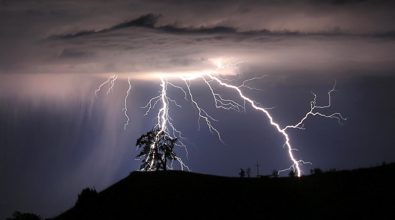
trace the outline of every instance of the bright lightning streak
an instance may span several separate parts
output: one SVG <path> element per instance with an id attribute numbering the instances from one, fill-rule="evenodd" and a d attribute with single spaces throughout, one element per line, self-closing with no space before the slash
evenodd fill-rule
<path id="1" fill-rule="evenodd" d="M 328 92 L 329 98 L 329 104 L 325 106 L 316 106 L 316 96 L 314 93 L 314 99 L 311 103 L 311 110 L 303 117 L 301 121 L 295 125 L 287 126 L 283 128 L 276 122 L 274 120 L 270 113 L 267 109 L 257 106 L 255 101 L 245 96 L 242 92 L 239 87 L 229 84 L 224 82 L 218 78 L 210 74 L 207 74 L 208 77 L 215 81 L 219 84 L 225 87 L 235 90 L 243 100 L 247 102 L 256 110 L 263 112 L 269 120 L 271 125 L 284 137 L 285 141 L 284 145 L 287 147 L 289 157 L 293 163 L 291 167 L 285 170 L 293 169 L 296 173 L 299 178 L 302 175 L 301 164 L 309 163 L 302 160 L 296 159 L 293 153 L 294 149 L 291 144 L 289 136 L 285 131 L 289 128 L 300 128 L 300 126 L 310 115 L 315 116 L 320 116 L 328 118 L 334 118 L 340 120 L 346 120 L 340 113 L 335 113 L 328 115 L 318 112 L 314 112 L 315 109 L 319 109 L 328 108 L 331 106 L 331 94 L 334 90 L 335 87 Z"/>
<path id="2" fill-rule="evenodd" d="M 336 82 L 332 89 L 328 91 L 328 105 L 317 105 L 317 95 L 312 93 L 314 97 L 310 104 L 310 110 L 296 123 L 292 125 L 288 125 L 281 127 L 279 123 L 274 120 L 267 108 L 260 107 L 259 103 L 246 96 L 241 89 L 245 88 L 253 90 L 261 90 L 256 88 L 251 87 L 247 83 L 253 80 L 261 79 L 265 76 L 251 78 L 243 81 L 241 85 L 236 86 L 226 82 L 227 80 L 211 74 L 199 74 L 192 77 L 180 76 L 178 77 L 185 83 L 185 87 L 174 84 L 168 81 L 166 75 L 160 76 L 160 94 L 150 99 L 147 104 L 143 107 L 147 109 L 144 115 L 146 115 L 159 104 L 161 106 L 158 111 L 156 118 L 157 121 L 154 127 L 158 132 L 150 148 L 151 154 L 155 156 L 156 144 L 159 140 L 160 135 L 164 133 L 171 138 L 176 138 L 180 140 L 175 145 L 184 148 L 188 157 L 187 147 L 183 142 L 183 137 L 181 131 L 177 130 L 169 113 L 169 109 L 171 105 L 182 108 L 176 101 L 168 96 L 167 90 L 169 86 L 179 90 L 183 93 L 186 101 L 190 100 L 193 106 L 198 112 L 198 125 L 200 130 L 200 122 L 204 121 L 211 133 L 215 134 L 222 143 L 224 143 L 220 133 L 213 123 L 218 121 L 198 104 L 192 93 L 191 86 L 191 80 L 202 79 L 207 86 L 213 98 L 216 109 L 240 111 L 245 111 L 246 102 L 250 104 L 252 108 L 263 113 L 268 118 L 270 123 L 284 139 L 284 145 L 287 149 L 288 155 L 293 164 L 290 167 L 279 171 L 279 173 L 288 170 L 293 170 L 299 178 L 302 174 L 301 165 L 310 163 L 296 158 L 293 152 L 297 150 L 292 146 L 287 130 L 291 128 L 296 129 L 304 129 L 303 124 L 308 118 L 316 116 L 338 120 L 339 123 L 347 119 L 337 112 L 330 114 L 326 114 L 319 111 L 320 110 L 331 108 L 332 104 L 332 93 L 335 92 Z M 243 101 L 243 105 L 232 99 L 227 99 L 216 92 L 211 82 L 215 82 L 222 86 L 234 90 Z M 95 97 L 99 94 L 104 86 L 110 84 L 107 90 L 107 95 L 112 91 L 118 76 L 113 74 L 95 90 Z M 124 124 L 125 131 L 130 120 L 128 113 L 127 102 L 131 89 L 131 85 L 130 78 L 128 78 L 128 87 L 124 101 L 124 107 L 122 110 L 125 116 L 126 120 Z M 154 158 L 151 163 L 141 169 L 145 171 L 151 171 L 156 169 L 154 162 Z M 179 163 L 182 170 L 190 168 L 178 157 L 175 158 Z M 172 163 L 168 168 L 172 169 Z"/>
<path id="3" fill-rule="evenodd" d="M 243 110 L 244 110 L 244 106 L 238 103 L 233 100 L 228 99 L 224 99 L 220 94 L 216 93 L 208 81 L 203 77 L 202 78 L 203 80 L 206 84 L 211 92 L 212 95 L 214 99 L 215 105 L 215 106 L 217 109 L 234 110 L 239 112 Z"/>
<path id="4" fill-rule="evenodd" d="M 180 108 L 182 107 L 174 100 L 170 98 L 167 94 L 168 82 L 162 77 L 160 77 L 161 83 L 160 85 L 161 87 L 160 95 L 157 96 L 150 99 L 146 106 L 143 108 L 148 108 L 145 114 L 146 115 L 153 109 L 158 102 L 161 102 L 161 107 L 158 112 L 157 117 L 157 122 L 155 128 L 159 129 L 157 133 L 153 143 L 151 145 L 150 149 L 151 153 L 156 150 L 156 142 L 159 141 L 159 136 L 164 133 L 171 138 L 179 138 L 178 143 L 175 145 L 182 147 L 187 151 L 186 145 L 179 139 L 183 139 L 182 133 L 175 127 L 169 114 L 169 107 L 171 103 Z M 183 162 L 181 158 L 176 156 L 176 160 L 178 161 L 183 171 L 185 169 L 190 170 L 188 166 Z M 154 158 L 148 166 L 141 169 L 147 171 L 151 171 L 155 170 L 154 163 Z M 182 87 L 179 87 L 173 84 L 169 84 L 172 86 L 183 90 Z M 172 169 L 172 165 L 168 168 Z"/>
<path id="5" fill-rule="evenodd" d="M 113 75 L 112 79 L 111 80 L 111 84 L 107 91 L 107 95 L 111 92 L 115 84 L 116 79 L 117 81 L 118 76 L 117 75 Z"/>
<path id="6" fill-rule="evenodd" d="M 101 84 L 99 86 L 95 91 L 95 97 L 97 97 L 99 92 L 101 91 L 102 87 L 109 83 L 116 77 L 116 75 L 112 75 L 114 76 L 111 76 L 105 81 Z"/>
<path id="7" fill-rule="evenodd" d="M 331 94 L 335 91 L 336 83 L 336 81 L 332 89 L 328 91 L 328 104 L 323 106 L 321 106 L 317 105 L 317 95 L 314 93 L 312 93 L 314 97 L 312 101 L 310 103 L 310 111 L 305 114 L 305 115 L 300 121 L 293 125 L 289 125 L 284 128 L 284 130 L 291 128 L 300 129 L 304 129 L 303 126 L 304 121 L 310 116 L 317 116 L 334 119 L 338 120 L 339 124 L 340 122 L 348 119 L 344 117 L 343 118 L 342 114 L 337 112 L 329 115 L 321 113 L 322 112 L 315 112 L 316 109 L 326 109 L 331 107 Z"/>
<path id="8" fill-rule="evenodd" d="M 95 91 L 95 97 L 97 97 L 99 93 L 100 93 L 102 88 L 108 84 L 110 84 L 110 85 L 106 93 L 107 93 L 108 96 L 111 91 L 112 91 L 114 86 L 115 86 L 115 81 L 117 80 L 118 76 L 119 75 L 111 75 L 107 80 L 100 84 L 98 88 Z M 131 81 L 129 77 L 128 80 L 128 87 L 124 100 L 124 106 L 122 110 L 126 119 L 125 123 L 124 124 L 124 130 L 126 130 L 126 129 L 129 124 L 130 118 L 128 114 L 127 100 L 130 94 L 131 88 Z M 93 105 L 94 100 L 94 98 L 92 103 Z"/>
<path id="9" fill-rule="evenodd" d="M 180 86 L 174 85 L 173 83 L 167 82 L 168 84 L 169 85 L 182 91 L 184 95 L 184 100 L 188 101 L 187 94 L 185 90 Z"/>
<path id="10" fill-rule="evenodd" d="M 183 79 L 186 85 L 191 102 L 193 103 L 195 107 L 198 111 L 198 125 L 200 130 L 200 119 L 202 119 L 205 121 L 208 128 L 211 133 L 215 133 L 221 142 L 224 143 L 224 142 L 221 137 L 221 135 L 217 128 L 214 127 L 212 123 L 212 121 L 217 121 L 217 120 L 208 114 L 207 111 L 200 107 L 198 103 L 195 100 L 192 94 L 190 86 L 189 80 L 188 80 L 184 78 Z"/>
<path id="11" fill-rule="evenodd" d="M 147 109 L 147 110 L 144 115 L 145 116 L 149 115 L 148 114 L 151 110 L 151 109 L 155 108 L 156 104 L 161 100 L 158 98 L 162 97 L 160 95 L 155 97 L 154 97 L 150 99 L 144 107 L 141 108 L 146 109 Z"/>
<path id="12" fill-rule="evenodd" d="M 255 88 L 248 85 L 247 83 L 251 81 L 258 80 L 256 79 L 261 79 L 267 76 L 264 75 L 262 76 L 254 77 L 243 81 L 241 85 L 237 87 L 242 88 L 246 88 L 251 90 L 264 91 L 261 89 Z"/>
<path id="13" fill-rule="evenodd" d="M 164 132 L 166 128 L 166 124 L 168 120 L 168 113 L 169 107 L 168 109 L 167 91 L 167 86 L 165 81 L 162 77 L 161 79 L 161 89 L 162 87 L 161 96 L 162 108 L 159 110 L 157 118 L 158 120 L 158 125 L 160 129 L 160 132 Z"/>
<path id="14" fill-rule="evenodd" d="M 125 131 L 129 123 L 130 119 L 130 118 L 127 112 L 128 112 L 127 103 L 127 99 L 130 93 L 131 89 L 131 85 L 130 78 L 128 78 L 128 87 L 124 101 L 124 106 L 123 111 L 126 118 L 126 121 L 124 125 L 124 129 Z"/>

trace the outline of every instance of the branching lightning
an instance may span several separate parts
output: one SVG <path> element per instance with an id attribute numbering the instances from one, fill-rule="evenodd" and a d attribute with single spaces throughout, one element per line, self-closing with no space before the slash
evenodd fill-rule
<path id="1" fill-rule="evenodd" d="M 240 112 L 240 111 L 244 111 L 245 109 L 244 105 L 242 105 L 233 100 L 228 99 L 224 99 L 220 94 L 216 93 L 209 82 L 203 76 L 202 78 L 203 80 L 206 84 L 211 92 L 212 95 L 215 103 L 215 107 L 218 109 L 230 110 L 234 110 Z"/>
<path id="2" fill-rule="evenodd" d="M 145 115 L 147 115 L 155 106 L 159 102 L 163 103 L 158 112 L 157 117 L 157 124 L 153 127 L 159 130 L 156 135 L 155 140 L 152 144 L 150 150 L 153 151 L 155 150 L 155 142 L 157 142 L 158 138 L 161 133 L 165 133 L 168 136 L 172 138 L 178 138 L 179 140 L 176 145 L 184 148 L 188 155 L 187 146 L 182 142 L 183 137 L 181 131 L 177 130 L 172 121 L 173 121 L 169 114 L 169 105 L 172 104 L 180 108 L 182 107 L 174 100 L 168 97 L 167 93 L 168 83 L 162 76 L 160 87 L 161 85 L 160 95 L 157 96 L 150 99 L 145 108 L 148 108 Z M 176 156 L 176 159 L 179 163 L 182 171 L 185 169 L 190 170 L 188 166 L 183 162 L 181 158 Z M 141 170 L 150 171 L 155 170 L 153 162 L 147 166 L 149 167 L 145 167 Z M 173 169 L 172 164 L 167 168 Z M 173 87 L 176 86 L 172 84 Z M 181 87 L 178 88 L 182 89 Z"/>
<path id="3" fill-rule="evenodd" d="M 110 86 L 107 91 L 107 95 L 112 91 L 115 84 L 116 79 L 117 81 L 118 76 L 117 75 L 113 75 L 113 76 L 110 82 Z"/>
<path id="4" fill-rule="evenodd" d="M 190 86 L 190 82 L 187 79 L 183 78 L 184 81 L 186 85 L 190 99 L 194 106 L 198 111 L 198 125 L 200 130 L 200 120 L 203 120 L 206 124 L 208 128 L 211 133 L 215 133 L 218 137 L 221 142 L 223 143 L 220 132 L 219 133 L 218 129 L 213 126 L 213 121 L 217 121 L 217 120 L 207 113 L 207 111 L 201 107 L 199 105 L 195 100 L 192 94 Z"/>
<path id="5" fill-rule="evenodd" d="M 115 80 L 117 76 L 116 75 L 112 75 L 114 76 L 111 76 L 105 81 L 101 84 L 99 86 L 95 91 L 95 97 L 97 97 L 102 88 L 103 87 L 107 84 L 114 81 L 114 78 Z M 113 87 L 113 82 L 112 85 Z M 109 93 L 108 91 L 107 94 Z"/>
<path id="6" fill-rule="evenodd" d="M 243 81 L 241 85 L 237 87 L 242 88 L 246 88 L 251 90 L 264 91 L 261 89 L 249 86 L 248 83 L 249 82 L 256 80 L 261 79 L 267 76 L 264 75 L 262 76 L 254 77 Z"/>
<path id="7" fill-rule="evenodd" d="M 284 130 L 291 128 L 300 129 L 304 129 L 303 124 L 305 121 L 310 116 L 318 116 L 332 119 L 336 119 L 340 123 L 345 120 L 347 120 L 347 118 L 343 117 L 341 113 L 336 112 L 328 115 L 314 110 L 321 109 L 326 109 L 331 107 L 331 94 L 336 91 L 335 90 L 336 86 L 336 81 L 332 89 L 328 91 L 328 104 L 323 106 L 321 106 L 317 105 L 317 96 L 313 91 L 312 93 L 314 97 L 312 101 L 310 103 L 310 109 L 300 121 L 293 125 L 289 125 L 284 128 Z"/>
<path id="8" fill-rule="evenodd" d="M 317 116 L 332 119 L 336 119 L 340 123 L 347 119 L 337 112 L 329 114 L 326 114 L 319 110 L 328 109 L 332 107 L 332 93 L 335 92 L 336 82 L 332 89 L 328 91 L 328 105 L 317 105 L 317 95 L 313 93 L 313 99 L 310 103 L 310 110 L 298 121 L 294 124 L 283 126 L 275 121 L 268 108 L 262 107 L 257 101 L 253 100 L 245 95 L 242 90 L 243 88 L 253 90 L 262 90 L 248 85 L 248 82 L 262 78 L 266 76 L 255 77 L 245 80 L 238 86 L 232 84 L 225 79 L 223 79 L 216 75 L 207 73 L 192 77 L 181 76 L 177 77 L 185 84 L 181 86 L 169 81 L 165 75 L 160 77 L 160 88 L 159 95 L 152 97 L 143 108 L 147 109 L 144 116 L 146 116 L 160 104 L 156 117 L 156 121 L 154 128 L 159 131 L 155 137 L 155 141 L 151 146 L 151 151 L 155 150 L 155 142 L 157 142 L 160 134 L 163 133 L 170 137 L 179 139 L 176 145 L 185 149 L 187 158 L 188 153 L 182 132 L 175 127 L 173 120 L 169 112 L 171 106 L 182 108 L 174 99 L 170 98 L 167 91 L 171 87 L 182 92 L 185 101 L 190 101 L 197 112 L 198 118 L 197 122 L 199 130 L 203 121 L 209 131 L 217 136 L 220 142 L 224 143 L 220 131 L 214 126 L 218 121 L 213 117 L 203 108 L 199 104 L 193 95 L 191 87 L 191 81 L 199 79 L 206 85 L 213 99 L 214 105 L 216 109 L 227 110 L 232 110 L 238 112 L 246 112 L 246 104 L 248 104 L 255 110 L 259 111 L 268 119 L 271 126 L 283 137 L 284 141 L 283 145 L 286 149 L 292 165 L 286 169 L 280 170 L 278 173 L 289 170 L 293 170 L 299 178 L 302 174 L 302 165 L 311 163 L 296 158 L 294 154 L 296 150 L 291 143 L 289 134 L 287 133 L 288 129 L 304 129 L 304 123 L 308 118 Z M 99 94 L 104 86 L 108 85 L 107 94 L 111 92 L 118 77 L 117 75 L 112 75 L 95 90 L 95 97 Z M 124 100 L 124 106 L 122 110 L 126 119 L 124 126 L 125 131 L 130 121 L 128 113 L 127 100 L 130 94 L 131 88 L 131 81 L 128 77 L 128 88 Z M 236 93 L 239 101 L 232 99 L 224 98 L 216 89 L 218 86 L 232 90 Z M 177 156 L 176 159 L 179 163 L 182 170 L 190 168 Z M 152 163 L 141 169 L 145 171 L 155 170 L 154 163 Z M 173 164 L 170 164 L 169 169 L 173 169 Z"/>
<path id="9" fill-rule="evenodd" d="M 299 178 L 302 174 L 301 167 L 302 164 L 311 163 L 298 159 L 296 159 L 293 153 L 294 149 L 291 144 L 289 135 L 286 132 L 287 129 L 292 128 L 300 128 L 304 121 L 310 116 L 319 116 L 329 118 L 334 118 L 340 121 L 343 120 L 347 120 L 339 113 L 334 113 L 329 115 L 319 112 L 313 112 L 317 109 L 331 108 L 331 93 L 335 91 L 335 84 L 333 88 L 328 92 L 329 100 L 328 105 L 324 106 L 320 106 L 316 105 L 316 100 L 317 96 L 313 93 L 315 98 L 311 102 L 311 109 L 297 124 L 293 125 L 288 125 L 283 128 L 276 122 L 274 120 L 270 113 L 267 109 L 257 106 L 256 102 L 249 98 L 245 96 L 239 87 L 226 83 L 221 80 L 217 77 L 210 74 L 206 74 L 209 78 L 214 80 L 221 85 L 228 88 L 235 90 L 242 99 L 250 104 L 254 109 L 259 111 L 263 113 L 268 118 L 271 125 L 283 136 L 285 141 L 283 145 L 287 147 L 289 157 L 292 162 L 291 168 L 280 170 L 280 172 L 287 170 L 293 169 L 296 173 Z"/>
<path id="10" fill-rule="evenodd" d="M 116 79 L 117 81 L 118 75 L 113 74 L 115 75 L 110 76 L 108 79 L 101 83 L 95 91 L 95 99 L 101 91 L 103 87 L 107 85 L 108 84 L 110 84 L 107 90 L 106 94 L 109 95 L 113 89 L 115 85 Z M 128 79 L 128 87 L 124 100 L 124 106 L 122 110 L 126 119 L 125 123 L 124 124 L 124 130 L 126 130 L 130 120 L 130 118 L 128 114 L 127 99 L 130 93 L 131 89 L 131 82 L 129 77 Z M 94 99 L 93 100 L 94 102 Z M 92 103 L 93 105 L 93 102 Z"/>

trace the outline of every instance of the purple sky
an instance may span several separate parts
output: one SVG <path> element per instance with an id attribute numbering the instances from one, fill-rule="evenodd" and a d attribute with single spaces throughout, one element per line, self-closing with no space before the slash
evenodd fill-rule
<path id="1" fill-rule="evenodd" d="M 161 0 L 155 1 L 83 1 L 65 0 L 51 1 L 39 0 L 13 1 L 1 0 L 0 6 L 0 218 L 9 217 L 14 210 L 34 212 L 47 217 L 55 215 L 72 206 L 83 187 L 93 186 L 100 191 L 139 168 L 139 161 L 134 160 L 136 139 L 154 126 L 157 109 L 146 117 L 142 108 L 151 97 L 158 95 L 161 81 L 152 74 L 198 73 L 213 70 L 219 59 L 231 67 L 222 69 L 225 78 L 232 80 L 232 84 L 239 85 L 243 80 L 256 76 L 266 76 L 249 84 L 262 91 L 243 89 L 247 95 L 269 109 L 276 121 L 283 126 L 297 122 L 309 108 L 313 90 L 318 96 L 318 101 L 326 105 L 328 91 L 337 80 L 337 88 L 332 100 L 332 108 L 325 113 L 340 112 L 349 119 L 340 126 L 335 119 L 311 118 L 305 124 L 306 130 L 293 130 L 289 132 L 292 142 L 299 150 L 295 155 L 314 164 L 302 167 L 305 173 L 316 166 L 325 169 L 350 169 L 395 161 L 393 133 L 395 126 L 395 105 L 392 98 L 395 93 L 395 4 L 388 1 L 350 0 L 302 1 L 206 1 Z M 215 109 L 212 97 L 203 81 L 198 79 L 192 82 L 191 88 L 196 99 L 217 121 L 215 125 L 221 133 L 225 144 L 221 143 L 202 123 L 199 132 L 197 112 L 178 89 L 169 89 L 169 95 L 182 105 L 182 109 L 171 107 L 170 112 L 176 125 L 183 132 L 189 147 L 189 159 L 182 150 L 177 152 L 194 172 L 232 176 L 236 176 L 240 169 L 250 167 L 255 174 L 255 164 L 259 161 L 261 174 L 270 174 L 272 170 L 287 168 L 290 163 L 280 135 L 269 125 L 266 117 L 249 107 L 243 112 L 231 112 Z M 108 96 L 104 91 L 93 101 L 95 90 L 111 73 L 119 76 L 113 91 Z M 123 131 L 125 118 L 122 111 L 128 76 L 131 80 L 132 88 L 128 101 L 130 125 Z M 216 86 L 216 90 L 226 97 L 241 101 L 229 90 Z M 182 81 L 171 78 L 170 82 L 182 86 Z"/>

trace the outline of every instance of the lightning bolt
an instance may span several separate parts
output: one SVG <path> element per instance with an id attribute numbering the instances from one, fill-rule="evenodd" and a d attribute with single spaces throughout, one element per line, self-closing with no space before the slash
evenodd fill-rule
<path id="1" fill-rule="evenodd" d="M 184 81 L 187 88 L 188 93 L 190 97 L 190 99 L 194 106 L 198 111 L 198 125 L 200 130 L 200 120 L 206 121 L 205 122 L 208 128 L 211 133 L 215 133 L 221 142 L 224 143 L 223 139 L 222 141 L 221 135 L 217 128 L 213 126 L 213 121 L 217 121 L 217 120 L 207 113 L 207 111 L 201 107 L 199 105 L 195 99 L 194 98 L 191 91 L 190 84 L 189 80 L 185 78 L 180 78 Z"/>
<path id="2" fill-rule="evenodd" d="M 306 114 L 299 122 L 294 125 L 288 125 L 283 128 L 275 121 L 272 116 L 268 110 L 257 105 L 256 102 L 244 95 L 240 88 L 240 87 L 229 84 L 224 82 L 217 77 L 216 77 L 211 74 L 206 74 L 209 78 L 215 81 L 222 86 L 236 91 L 241 98 L 248 103 L 256 110 L 261 112 L 268 118 L 270 123 L 276 130 L 278 132 L 283 136 L 284 140 L 284 146 L 287 146 L 288 155 L 292 163 L 291 167 L 278 172 L 293 169 L 299 178 L 302 174 L 301 167 L 302 164 L 310 163 L 296 158 L 292 152 L 296 150 L 291 144 L 290 138 L 286 130 L 290 128 L 300 128 L 304 121 L 308 119 L 309 116 L 320 116 L 322 117 L 336 119 L 340 121 L 343 120 L 347 120 L 339 113 L 334 113 L 330 115 L 325 114 L 320 112 L 314 112 L 314 110 L 319 109 L 331 108 L 331 93 L 335 91 L 335 86 L 328 92 L 329 100 L 328 105 L 322 106 L 317 105 L 316 102 L 317 95 L 313 93 L 315 98 L 311 102 L 311 107 L 310 111 L 306 113 Z"/>
<path id="3" fill-rule="evenodd" d="M 110 82 L 111 83 L 110 86 L 107 91 L 107 95 L 112 91 L 115 84 L 116 79 L 117 81 L 118 75 L 113 75 L 113 76 Z"/>
<path id="4" fill-rule="evenodd" d="M 130 118 L 127 112 L 128 112 L 127 103 L 127 99 L 130 93 L 131 89 L 131 82 L 129 77 L 128 80 L 128 87 L 124 101 L 124 106 L 123 110 L 126 120 L 126 122 L 124 124 L 124 129 L 125 131 L 129 123 L 130 119 Z"/>
<path id="5" fill-rule="evenodd" d="M 246 104 L 248 104 L 254 109 L 264 114 L 269 121 L 270 125 L 283 137 L 284 141 L 283 145 L 286 149 L 291 162 L 291 167 L 279 171 L 279 173 L 289 170 L 293 170 L 299 178 L 302 174 L 302 165 L 312 163 L 297 159 L 293 152 L 297 150 L 291 143 L 289 134 L 287 133 L 288 129 L 304 129 L 304 123 L 311 117 L 321 117 L 331 119 L 335 119 L 340 123 L 346 119 L 341 113 L 337 112 L 330 114 L 326 114 L 319 110 L 328 109 L 332 107 L 332 95 L 336 90 L 336 81 L 328 93 L 328 103 L 325 105 L 317 105 L 317 95 L 312 91 L 313 98 L 310 102 L 310 110 L 298 121 L 294 124 L 288 125 L 282 127 L 279 123 L 275 121 L 268 108 L 264 108 L 257 102 L 246 96 L 242 91 L 243 88 L 254 90 L 261 90 L 247 85 L 251 81 L 263 78 L 266 76 L 255 77 L 242 81 L 242 84 L 238 86 L 232 84 L 227 80 L 211 74 L 202 74 L 197 77 L 189 77 L 181 76 L 178 78 L 184 82 L 184 86 L 177 85 L 168 81 L 168 77 L 160 76 L 160 88 L 159 95 L 151 98 L 143 108 L 147 109 L 144 116 L 146 116 L 160 104 L 156 117 L 156 123 L 154 127 L 158 132 L 150 148 L 151 153 L 156 150 L 156 144 L 159 140 L 160 135 L 164 133 L 171 138 L 178 138 L 176 145 L 185 149 L 186 155 L 188 157 L 187 145 L 183 142 L 184 138 L 181 131 L 176 128 L 169 113 L 170 106 L 174 106 L 178 108 L 183 108 L 174 99 L 170 98 L 167 92 L 169 86 L 182 92 L 186 101 L 190 101 L 198 114 L 198 127 L 200 131 L 201 121 L 205 123 L 209 131 L 217 136 L 220 142 L 224 143 L 220 131 L 213 125 L 218 121 L 199 105 L 192 92 L 191 85 L 191 81 L 201 79 L 208 89 L 213 99 L 215 108 L 225 110 L 232 110 L 237 112 L 246 111 Z M 213 83 L 236 92 L 243 103 L 242 104 L 232 99 L 225 98 L 215 90 Z M 107 95 L 112 91 L 118 76 L 113 74 L 95 90 L 95 97 L 100 93 L 103 87 L 109 84 L 107 91 Z M 128 77 L 128 88 L 124 100 L 124 106 L 122 110 L 126 119 L 124 126 L 125 131 L 130 121 L 128 113 L 127 100 L 130 94 L 131 88 L 131 81 Z M 155 158 L 151 163 L 141 169 L 145 171 L 151 171 L 156 169 L 154 164 Z M 185 169 L 190 170 L 188 166 L 183 162 L 181 158 L 176 156 L 176 159 L 180 165 L 182 171 Z M 168 169 L 173 169 L 173 163 L 171 163 Z"/>
<path id="6" fill-rule="evenodd" d="M 175 100 L 170 98 L 167 94 L 168 85 L 169 85 L 168 81 L 164 77 L 160 77 L 161 82 L 160 87 L 161 85 L 160 95 L 152 98 L 148 101 L 147 105 L 142 108 L 148 108 L 145 114 L 146 115 L 154 108 L 159 101 L 161 105 L 156 117 L 157 119 L 157 124 L 153 127 L 159 129 L 157 133 L 153 143 L 151 145 L 150 149 L 150 153 L 154 151 L 156 147 L 156 143 L 159 139 L 159 136 L 164 133 L 171 138 L 178 138 L 176 145 L 184 148 L 188 154 L 187 148 L 186 144 L 182 141 L 184 138 L 182 135 L 181 131 L 177 130 L 173 123 L 173 119 L 169 116 L 169 107 L 171 103 L 177 107 L 182 108 Z M 190 170 L 188 166 L 184 163 L 180 157 L 174 156 L 179 163 L 182 171 L 185 169 Z M 151 171 L 155 170 L 154 163 L 154 158 L 151 163 L 146 167 L 142 168 L 142 170 L 147 171 Z M 185 92 L 181 87 L 171 84 L 171 86 L 181 89 Z M 167 168 L 173 169 L 173 164 L 169 164 L 171 166 Z M 148 158 L 145 159 L 148 160 Z"/>
<path id="7" fill-rule="evenodd" d="M 213 97 L 215 104 L 215 106 L 217 109 L 234 110 L 239 112 L 245 109 L 244 106 L 245 105 L 242 105 L 233 100 L 228 99 L 224 99 L 220 94 L 216 93 L 210 83 L 203 77 L 202 78 L 202 79 L 208 87 Z"/>
<path id="8" fill-rule="evenodd" d="M 102 88 L 103 87 L 107 84 L 113 81 L 116 77 L 116 75 L 113 75 L 111 76 L 105 81 L 99 85 L 99 86 L 95 91 L 95 97 L 97 97 Z M 112 86 L 113 88 L 113 83 Z"/>
<path id="9" fill-rule="evenodd" d="M 241 85 L 237 87 L 242 88 L 246 88 L 251 90 L 264 91 L 261 89 L 249 86 L 248 83 L 249 82 L 256 80 L 261 79 L 267 76 L 264 75 L 262 76 L 254 77 L 243 81 Z"/>
<path id="10" fill-rule="evenodd" d="M 115 74 L 111 76 L 108 79 L 101 83 L 95 91 L 95 96 L 93 97 L 96 98 L 101 91 L 103 87 L 107 85 L 108 84 L 110 84 L 107 90 L 106 94 L 109 95 L 113 89 L 115 85 L 116 80 L 118 79 L 118 75 L 115 75 Z M 124 100 L 124 106 L 122 110 L 126 119 L 126 120 L 123 127 L 125 131 L 127 127 L 128 126 L 130 121 L 130 117 L 128 114 L 127 100 L 130 94 L 131 88 L 131 81 L 129 77 L 127 81 L 128 83 L 128 87 Z M 93 100 L 91 103 L 91 108 L 94 102 L 94 98 Z"/>
<path id="11" fill-rule="evenodd" d="M 313 91 L 312 93 L 314 97 L 312 101 L 310 103 L 310 109 L 300 121 L 293 125 L 289 125 L 284 128 L 284 130 L 291 128 L 298 129 L 304 129 L 303 124 L 308 118 L 310 116 L 318 116 L 332 119 L 336 119 L 341 125 L 341 122 L 347 120 L 347 118 L 343 117 L 341 113 L 336 112 L 328 115 L 317 111 L 315 112 L 316 109 L 326 109 L 331 107 L 331 99 L 332 93 L 336 91 L 335 89 L 336 87 L 336 82 L 335 82 L 331 90 L 328 91 L 328 104 L 323 106 L 321 106 L 317 105 L 317 96 Z"/>

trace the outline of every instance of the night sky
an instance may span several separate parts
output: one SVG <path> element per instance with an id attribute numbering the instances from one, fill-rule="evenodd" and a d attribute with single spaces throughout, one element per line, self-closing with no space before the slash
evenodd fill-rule
<path id="1" fill-rule="evenodd" d="M 240 85 L 246 78 L 261 77 L 247 84 L 260 90 L 242 89 L 244 93 L 269 110 L 280 126 L 296 123 L 309 110 L 313 92 L 317 94 L 319 104 L 326 105 L 328 100 L 327 93 L 337 81 L 331 108 L 322 111 L 328 113 L 339 112 L 348 119 L 339 125 L 337 120 L 315 117 L 306 121 L 304 130 L 288 130 L 292 143 L 298 150 L 294 155 L 313 164 L 301 167 L 306 175 L 314 168 L 329 169 L 351 169 L 395 161 L 395 102 L 395 4 L 391 1 L 348 0 L 298 1 L 254 0 L 235 1 L 133 0 L 128 1 L 32 0 L 19 1 L 1 0 L 0 6 L 0 219 L 10 216 L 13 211 L 33 212 L 48 217 L 58 214 L 73 205 L 79 192 L 87 186 L 102 190 L 139 168 L 140 162 L 136 160 L 136 139 L 155 126 L 158 107 L 145 117 L 143 106 L 161 91 L 159 75 L 197 74 L 211 71 L 234 85 Z M 191 80 L 191 89 L 196 100 L 217 120 L 214 124 L 221 133 L 224 144 L 201 122 L 199 131 L 197 111 L 179 90 L 170 87 L 167 94 L 179 103 L 182 108 L 172 106 L 169 110 L 176 126 L 185 136 L 189 154 L 181 149 L 176 152 L 194 172 L 237 177 L 240 168 L 250 168 L 256 176 L 255 163 L 260 163 L 260 174 L 265 175 L 292 165 L 283 146 L 283 138 L 270 125 L 267 118 L 247 105 L 245 113 L 216 109 L 208 87 L 201 79 Z M 113 73 L 119 76 L 111 93 L 107 94 L 108 85 L 95 97 L 95 89 Z M 123 108 L 128 76 L 131 80 L 132 89 L 126 103 L 131 121 L 125 131 Z M 242 103 L 235 92 L 213 84 L 218 93 Z M 176 77 L 170 77 L 168 81 L 180 86 L 186 86 Z M 218 68 L 219 61 L 223 68 Z"/>

